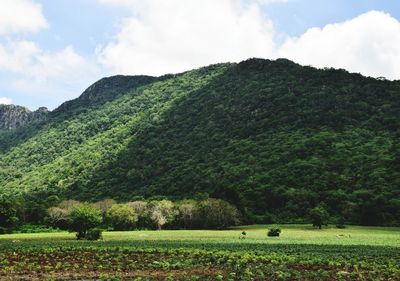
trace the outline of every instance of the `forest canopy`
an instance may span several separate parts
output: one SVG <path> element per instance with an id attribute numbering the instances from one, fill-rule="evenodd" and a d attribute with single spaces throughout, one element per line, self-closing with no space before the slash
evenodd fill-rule
<path id="1" fill-rule="evenodd" d="M 310 211 L 317 207 L 323 209 L 329 222 L 343 221 L 353 224 L 376 225 L 400 225 L 400 82 L 374 79 L 340 70 L 304 67 L 284 59 L 274 60 L 251 59 L 237 64 L 219 64 L 179 74 L 156 78 L 143 76 L 119 76 L 103 79 L 89 88 L 77 99 L 64 104 L 49 114 L 47 120 L 35 122 L 14 130 L 0 131 L 0 199 L 12 197 L 17 204 L 11 206 L 11 210 L 0 210 L 0 220 L 3 212 L 10 215 L 5 224 L 12 224 L 18 210 L 12 209 L 24 204 L 25 220 L 33 222 L 45 217 L 40 211 L 57 206 L 51 198 L 72 199 L 93 202 L 108 198 L 128 203 L 138 196 L 146 198 L 161 196 L 174 200 L 189 199 L 204 200 L 210 197 L 224 199 L 238 208 L 246 222 L 267 223 L 275 222 L 298 223 L 310 221 Z"/>

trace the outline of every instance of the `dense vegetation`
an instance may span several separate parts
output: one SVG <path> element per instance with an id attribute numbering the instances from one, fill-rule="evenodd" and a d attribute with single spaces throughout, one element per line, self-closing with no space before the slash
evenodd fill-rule
<path id="1" fill-rule="evenodd" d="M 64 105 L 50 113 L 47 120 L 10 131 L 0 133 L 0 200 L 17 202 L 24 211 L 24 221 L 37 222 L 43 219 L 47 214 L 37 214 L 39 204 L 45 209 L 55 206 L 54 195 L 64 199 L 94 201 L 109 198 L 125 202 L 134 200 L 135 196 L 148 197 L 162 195 L 174 200 L 191 198 L 203 200 L 209 197 L 225 199 L 239 208 L 247 222 L 312 222 L 313 208 L 323 214 L 328 222 L 374 225 L 400 225 L 400 83 L 369 78 L 339 70 L 304 67 L 282 59 L 275 61 L 252 59 L 238 64 L 219 64 L 176 75 L 165 76 L 160 78 L 119 76 L 102 80 L 90 88 L 79 98 Z"/>
<path id="2" fill-rule="evenodd" d="M 47 210 L 47 215 L 44 220 L 45 223 L 52 227 L 76 232 L 78 240 L 87 238 L 87 232 L 94 229 L 104 229 L 120 231 L 124 231 L 136 229 L 190 229 L 224 229 L 230 226 L 239 225 L 241 216 L 238 210 L 233 206 L 224 200 L 211 198 L 198 202 L 191 200 L 185 200 L 178 202 L 174 202 L 167 200 L 156 200 L 148 201 L 140 200 L 117 204 L 114 200 L 109 199 L 103 200 L 92 204 L 79 202 L 74 200 L 68 200 L 60 202 L 56 207 L 52 207 Z"/>

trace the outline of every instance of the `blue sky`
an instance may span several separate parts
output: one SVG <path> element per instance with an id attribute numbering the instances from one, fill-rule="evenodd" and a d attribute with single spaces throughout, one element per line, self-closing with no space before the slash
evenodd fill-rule
<path id="1" fill-rule="evenodd" d="M 369 76 L 382 76 L 392 79 L 400 79 L 400 0 L 197 0 L 1 0 L 0 5 L 0 103 L 15 103 L 34 109 L 42 105 L 53 109 L 65 101 L 77 97 L 89 85 L 102 77 L 117 74 L 139 74 L 160 75 L 165 73 L 178 72 L 218 62 L 238 61 L 251 57 L 275 58 L 286 57 L 299 63 L 321 67 L 343 68 Z"/>

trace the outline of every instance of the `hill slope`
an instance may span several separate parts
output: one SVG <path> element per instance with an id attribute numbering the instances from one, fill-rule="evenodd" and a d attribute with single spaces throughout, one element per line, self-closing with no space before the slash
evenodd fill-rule
<path id="1" fill-rule="evenodd" d="M 93 200 L 109 197 L 127 201 L 137 195 L 144 196 L 164 195 L 179 198 L 211 196 L 224 198 L 236 204 L 250 219 L 262 222 L 275 221 L 295 222 L 305 220 L 310 209 L 322 204 L 334 218 L 342 217 L 352 223 L 375 224 L 400 224 L 400 82 L 381 81 L 340 70 L 319 70 L 298 65 L 286 60 L 275 61 L 252 59 L 241 63 L 215 65 L 184 73 L 159 78 L 114 76 L 91 87 L 78 99 L 67 103 L 51 113 L 49 120 L 0 136 L 0 185 L 4 191 L 21 192 L 40 200 L 54 193 L 66 198 Z"/>

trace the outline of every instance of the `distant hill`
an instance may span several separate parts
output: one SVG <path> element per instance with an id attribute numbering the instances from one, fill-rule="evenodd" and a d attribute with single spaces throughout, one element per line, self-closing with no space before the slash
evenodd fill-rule
<path id="1" fill-rule="evenodd" d="M 92 201 L 104 198 L 130 200 L 136 196 L 167 196 L 173 198 L 200 198 L 209 196 L 227 199 L 238 206 L 250 222 L 305 222 L 311 208 L 321 206 L 329 212 L 332 222 L 342 220 L 349 223 L 393 225 L 400 225 L 400 82 L 369 78 L 339 70 L 304 67 L 284 59 L 274 60 L 251 59 L 237 64 L 218 64 L 179 74 L 157 78 L 144 76 L 116 76 L 103 79 L 91 86 L 77 99 L 67 102 L 48 114 L 48 118 L 0 134 L 0 187 L 3 192 L 21 193 L 31 200 L 41 201 L 54 193 L 61 197 Z"/>

